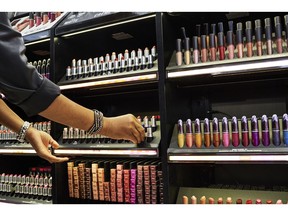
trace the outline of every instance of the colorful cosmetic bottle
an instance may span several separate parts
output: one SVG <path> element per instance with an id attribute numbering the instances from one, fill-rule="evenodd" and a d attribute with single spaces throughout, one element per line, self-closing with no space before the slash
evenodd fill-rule
<path id="1" fill-rule="evenodd" d="M 182 65 L 183 60 L 182 53 L 182 40 L 180 39 L 176 39 L 176 65 L 178 66 Z"/>
<path id="2" fill-rule="evenodd" d="M 190 63 L 191 58 L 190 43 L 190 38 L 188 37 L 184 39 L 184 61 L 185 65 L 189 65 Z"/>
<path id="3" fill-rule="evenodd" d="M 233 33 L 232 31 L 228 31 L 227 34 L 226 38 L 227 42 L 226 41 L 228 53 L 228 59 L 234 59 L 234 48 L 235 50 L 233 39 Z"/>
<path id="4" fill-rule="evenodd" d="M 204 144 L 206 148 L 209 148 L 211 144 L 211 140 L 210 129 L 210 123 L 208 118 L 205 118 L 204 121 Z"/>
<path id="5" fill-rule="evenodd" d="M 271 22 L 270 18 L 266 18 L 264 19 L 265 25 L 265 31 L 266 45 L 266 49 L 267 55 L 271 55 L 273 54 L 272 45 L 272 33 Z"/>
<path id="6" fill-rule="evenodd" d="M 239 145 L 239 134 L 238 125 L 238 121 L 236 117 L 234 116 L 233 116 L 231 121 L 232 131 L 232 144 L 234 147 L 238 147 Z"/>
<path id="7" fill-rule="evenodd" d="M 288 44 L 288 21 L 288 15 L 285 15 L 284 17 L 285 31 L 286 44 Z M 287 46 L 286 50 L 287 49 L 288 52 L 288 45 Z"/>
<path id="8" fill-rule="evenodd" d="M 253 55 L 253 50 L 252 35 L 252 25 L 251 21 L 247 21 L 246 23 L 246 27 L 245 31 L 246 35 L 246 47 L 247 51 L 246 56 L 248 57 L 252 57 Z"/>
<path id="9" fill-rule="evenodd" d="M 248 126 L 248 122 L 246 116 L 242 116 L 241 121 L 241 126 L 242 134 L 241 132 L 242 138 L 242 144 L 245 148 L 246 147 L 249 145 L 249 137 Z"/>
<path id="10" fill-rule="evenodd" d="M 223 117 L 222 122 L 222 143 L 224 147 L 228 147 L 230 142 L 229 135 L 228 121 L 226 117 Z"/>
<path id="11" fill-rule="evenodd" d="M 274 25 L 275 29 L 276 45 L 277 53 L 279 53 L 279 54 L 283 52 L 283 45 L 282 32 L 282 28 L 280 16 L 276 16 L 275 18 L 274 16 Z"/>
<path id="12" fill-rule="evenodd" d="M 254 114 L 251 118 L 251 125 L 252 141 L 252 145 L 255 146 L 259 146 L 260 142 L 259 140 L 259 136 L 258 121 L 256 116 Z"/>
<path id="13" fill-rule="evenodd" d="M 201 128 L 201 124 L 199 119 L 197 118 L 196 118 L 194 123 L 195 127 L 195 144 L 197 148 L 201 148 L 202 142 Z"/>
<path id="14" fill-rule="evenodd" d="M 256 20 L 255 21 L 255 36 L 256 42 L 257 56 L 262 56 L 263 54 L 263 52 L 262 33 L 261 21 L 262 20 L 258 19 Z"/>
<path id="15" fill-rule="evenodd" d="M 272 117 L 272 139 L 273 143 L 275 146 L 279 146 L 281 143 L 280 138 L 280 134 L 279 123 L 278 116 L 275 114 L 273 114 Z"/>
<path id="16" fill-rule="evenodd" d="M 288 116 L 285 112 L 285 114 L 283 114 L 283 141 L 284 145 L 288 145 Z"/>
<path id="17" fill-rule="evenodd" d="M 201 35 L 201 61 L 202 63 L 207 62 L 208 55 L 207 46 L 206 39 L 206 35 Z"/>
<path id="18" fill-rule="evenodd" d="M 261 119 L 262 133 L 262 144 L 265 146 L 269 146 L 270 144 L 269 129 L 268 119 L 266 115 L 262 115 Z"/>
<path id="19" fill-rule="evenodd" d="M 237 57 L 239 58 L 243 58 L 244 54 L 243 36 L 242 23 L 237 23 L 236 36 L 236 41 Z"/>
<path id="20" fill-rule="evenodd" d="M 219 60 L 224 60 L 225 58 L 225 53 L 224 40 L 224 36 L 223 32 L 218 32 L 218 46 L 219 56 Z"/>
<path id="21" fill-rule="evenodd" d="M 218 148 L 220 144 L 220 136 L 219 127 L 218 120 L 215 116 L 212 121 L 213 135 L 213 143 L 214 147 Z"/>
<path id="22" fill-rule="evenodd" d="M 216 61 L 216 47 L 215 38 L 215 34 L 211 33 L 209 36 L 209 51 L 210 61 Z"/>
<path id="23" fill-rule="evenodd" d="M 198 38 L 197 36 L 193 36 L 192 40 L 193 54 L 193 63 L 195 64 L 199 63 L 199 59 L 200 53 L 198 46 Z"/>
<path id="24" fill-rule="evenodd" d="M 187 119 L 186 124 L 186 146 L 189 148 L 191 148 L 193 143 L 193 139 L 192 128 L 192 123 L 191 119 Z"/>
<path id="25" fill-rule="evenodd" d="M 183 148 L 184 144 L 184 136 L 183 123 L 181 119 L 179 119 L 178 122 L 178 146 L 179 148 Z"/>

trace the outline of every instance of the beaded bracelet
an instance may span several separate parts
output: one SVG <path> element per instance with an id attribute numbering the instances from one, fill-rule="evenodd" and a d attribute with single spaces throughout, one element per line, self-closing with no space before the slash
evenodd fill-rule
<path id="1" fill-rule="evenodd" d="M 103 125 L 103 113 L 95 109 L 93 110 L 94 112 L 94 124 L 92 126 L 87 132 L 88 135 L 93 135 L 91 134 L 97 133 L 102 129 Z"/>
<path id="2" fill-rule="evenodd" d="M 27 131 L 31 124 L 29 122 L 25 121 L 21 128 L 19 133 L 18 134 L 16 138 L 19 142 L 24 142 L 25 140 L 25 138 Z"/>

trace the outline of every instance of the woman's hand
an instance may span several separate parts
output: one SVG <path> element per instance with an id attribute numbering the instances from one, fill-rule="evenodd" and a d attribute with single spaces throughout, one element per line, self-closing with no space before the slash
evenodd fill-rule
<path id="1" fill-rule="evenodd" d="M 32 145 L 39 157 L 40 157 L 50 162 L 51 163 L 55 163 L 68 161 L 70 159 L 67 157 L 57 157 L 51 154 L 50 150 L 49 149 L 50 147 L 57 148 L 59 147 L 59 144 L 47 133 L 42 131 L 38 131 L 38 130 L 32 127 L 29 127 L 28 131 L 27 131 L 25 139 Z"/>
<path id="2" fill-rule="evenodd" d="M 129 140 L 135 144 L 140 143 L 145 140 L 145 131 L 142 125 L 141 124 L 134 115 L 130 114 L 125 114 L 127 115 L 123 115 L 115 117 L 104 117 L 103 120 L 103 127 L 99 133 L 113 139 L 120 139 Z"/>

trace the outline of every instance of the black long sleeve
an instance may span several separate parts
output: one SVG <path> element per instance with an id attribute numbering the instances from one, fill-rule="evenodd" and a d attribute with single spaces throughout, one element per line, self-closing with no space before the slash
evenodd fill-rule
<path id="1" fill-rule="evenodd" d="M 27 64 L 27 59 L 25 55 L 25 47 L 22 35 L 11 27 L 7 14 L 4 12 L 0 12 L 0 92 L 4 94 L 7 100 L 23 109 L 28 116 L 35 115 L 44 110 L 49 106 L 60 93 L 60 88 L 55 84 L 37 72 L 36 68 L 29 64 Z"/>

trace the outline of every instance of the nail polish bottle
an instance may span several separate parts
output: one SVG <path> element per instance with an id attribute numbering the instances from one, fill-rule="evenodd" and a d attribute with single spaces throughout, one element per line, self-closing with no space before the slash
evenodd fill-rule
<path id="1" fill-rule="evenodd" d="M 237 118 L 234 116 L 233 116 L 231 121 L 232 131 L 232 144 L 234 147 L 238 147 L 239 145 L 239 135 L 238 122 Z"/>
<path id="2" fill-rule="evenodd" d="M 283 114 L 283 141 L 284 145 L 288 145 L 288 116 L 285 112 L 285 114 Z"/>
<path id="3" fill-rule="evenodd" d="M 269 146 L 270 144 L 269 128 L 268 119 L 266 115 L 262 115 L 261 121 L 262 129 L 262 144 L 265 146 Z"/>
<path id="4" fill-rule="evenodd" d="M 178 122 L 178 146 L 179 148 L 183 148 L 184 144 L 184 136 L 183 123 L 181 119 L 179 119 Z"/>
<path id="5" fill-rule="evenodd" d="M 251 122 L 252 138 L 252 145 L 255 146 L 259 146 L 260 142 L 259 140 L 259 136 L 258 121 L 256 116 L 254 114 L 251 118 Z"/>
<path id="6" fill-rule="evenodd" d="M 191 119 L 187 119 L 186 124 L 186 146 L 189 148 L 191 148 L 193 143 L 193 139 L 192 128 L 192 123 Z"/>
<path id="7" fill-rule="evenodd" d="M 273 114 L 272 117 L 272 137 L 273 143 L 275 146 L 279 146 L 281 144 L 280 137 L 279 123 L 278 116 L 275 114 Z"/>

